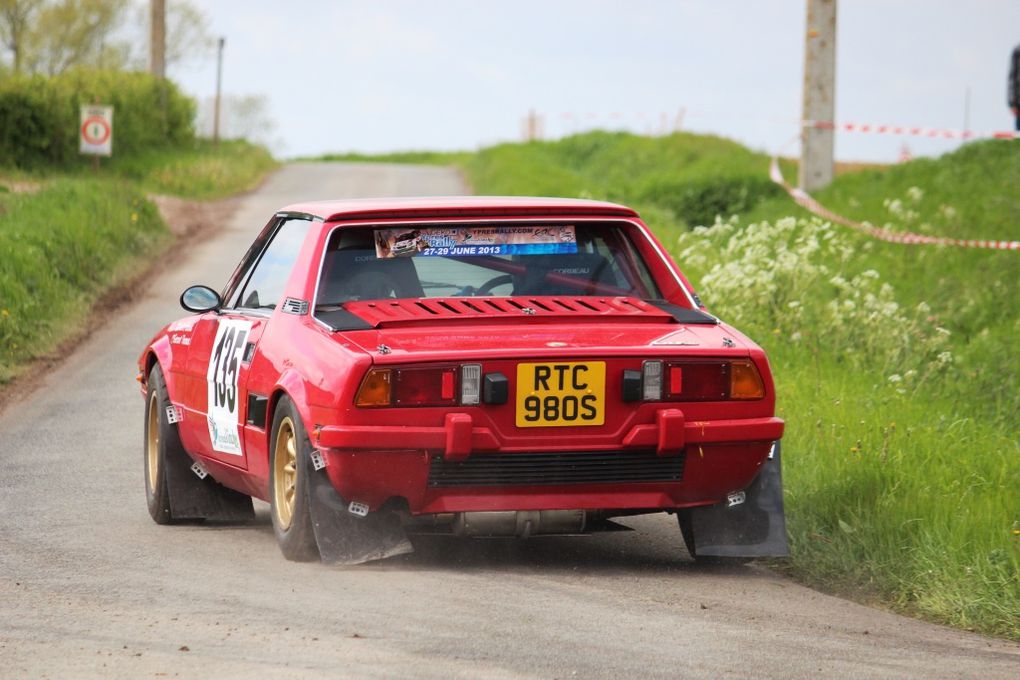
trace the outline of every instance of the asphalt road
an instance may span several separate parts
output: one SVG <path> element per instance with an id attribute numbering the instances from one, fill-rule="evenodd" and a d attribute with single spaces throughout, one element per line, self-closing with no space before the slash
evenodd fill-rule
<path id="1" fill-rule="evenodd" d="M 434 168 L 327 164 L 288 165 L 241 205 L 232 220 L 173 269 L 154 279 L 137 302 L 122 310 L 42 381 L 40 388 L 0 413 L 0 678 L 280 677 L 595 678 L 648 677 L 956 677 L 1015 678 L 1020 676 L 1020 646 L 930 625 L 819 594 L 759 567 L 722 568 L 686 565 L 680 560 L 677 525 L 665 516 L 632 521 L 638 532 L 583 538 L 538 538 L 527 541 L 418 539 L 416 554 L 347 569 L 285 562 L 277 549 L 264 503 L 252 524 L 158 527 L 147 516 L 142 479 L 142 401 L 134 380 L 136 355 L 162 323 L 182 315 L 176 298 L 189 283 L 206 282 L 219 288 L 256 232 L 274 210 L 292 201 L 326 197 L 457 193 L 464 190 L 454 174 Z"/>

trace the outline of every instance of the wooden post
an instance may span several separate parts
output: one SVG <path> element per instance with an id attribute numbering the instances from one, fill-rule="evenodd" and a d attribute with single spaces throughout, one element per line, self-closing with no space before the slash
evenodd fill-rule
<path id="1" fill-rule="evenodd" d="M 100 159 L 99 154 L 93 154 L 92 159 L 93 157 L 93 171 L 96 176 L 98 176 L 100 171 Z M 93 104 L 97 106 L 100 104 L 100 100 L 98 96 L 93 97 Z"/>
<path id="2" fill-rule="evenodd" d="M 165 0 L 150 0 L 150 72 L 159 79 L 165 79 L 165 48 L 166 44 L 165 27 Z"/>

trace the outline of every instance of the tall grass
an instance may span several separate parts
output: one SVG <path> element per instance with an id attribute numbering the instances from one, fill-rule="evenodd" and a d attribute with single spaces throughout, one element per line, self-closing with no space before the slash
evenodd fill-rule
<path id="1" fill-rule="evenodd" d="M 1020 254 L 880 243 L 812 219 L 783 196 L 760 193 L 731 210 L 717 210 L 724 220 L 704 219 L 710 199 L 691 213 L 668 195 L 734 178 L 753 188 L 750 175 L 765 176 L 767 159 L 726 140 L 685 135 L 651 139 L 622 134 L 594 133 L 555 142 L 499 146 L 481 151 L 461 164 L 478 193 L 579 195 L 634 204 L 669 247 L 712 311 L 746 330 L 768 350 L 776 376 L 779 410 L 787 422 L 784 463 L 792 557 L 785 568 L 805 582 L 957 626 L 1020 640 L 1020 308 Z M 944 158 L 842 175 L 817 197 L 843 214 L 893 228 L 960 237 L 1020 239 L 1020 153 L 1013 142 L 971 144 Z"/>
<path id="2" fill-rule="evenodd" d="M 116 157 L 103 161 L 100 177 L 124 178 L 132 181 L 148 192 L 202 200 L 222 198 L 251 190 L 278 164 L 265 148 L 242 140 L 224 140 L 218 144 L 202 139 L 175 149 L 148 149 L 129 156 Z M 92 176 L 91 170 L 81 169 L 72 176 L 78 177 Z"/>
<path id="3" fill-rule="evenodd" d="M 481 150 L 461 164 L 480 193 L 586 196 L 628 202 L 668 213 L 668 220 L 682 226 L 711 222 L 716 215 L 749 209 L 765 199 L 779 195 L 778 189 L 768 181 L 766 171 L 768 159 L 732 141 L 717 137 L 678 133 L 663 138 L 647 138 L 621 133 L 594 132 L 550 142 L 500 145 Z"/>
<path id="4" fill-rule="evenodd" d="M 37 193 L 0 193 L 0 373 L 0 385 L 10 380 L 28 361 L 51 351 L 74 329 L 80 327 L 92 304 L 106 289 L 129 276 L 147 256 L 151 256 L 170 240 L 169 232 L 155 208 L 138 188 L 124 182 L 64 179 L 53 183 Z"/>
<path id="5" fill-rule="evenodd" d="M 55 172 L 40 170 L 6 170 L 0 176 L 0 386 L 10 381 L 32 360 L 49 353 L 82 327 L 95 299 L 142 268 L 171 241 L 170 233 L 146 192 L 167 193 L 190 198 L 220 198 L 253 188 L 277 164 L 264 148 L 241 141 L 229 141 L 216 146 L 204 141 L 175 150 L 153 149 L 105 161 L 98 175 L 86 169 Z M 40 184 L 38 193 L 18 193 L 7 191 L 2 182 L 13 180 Z"/>

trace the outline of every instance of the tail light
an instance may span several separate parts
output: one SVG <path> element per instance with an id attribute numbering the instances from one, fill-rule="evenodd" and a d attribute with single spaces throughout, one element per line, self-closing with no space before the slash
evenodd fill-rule
<path id="1" fill-rule="evenodd" d="M 356 400 L 357 407 L 366 407 L 389 406 L 392 402 L 392 369 L 385 369 L 373 368 L 367 373 L 360 386 Z"/>
<path id="2" fill-rule="evenodd" d="M 478 403 L 481 373 L 480 366 L 476 364 L 429 367 L 373 368 L 368 371 L 358 391 L 355 402 L 358 407 L 421 406 L 446 406 L 462 404 L 469 405 Z"/>
<path id="3" fill-rule="evenodd" d="M 758 371 L 753 362 L 747 360 L 731 362 L 731 377 L 730 399 L 749 400 L 760 399 L 765 396 L 764 384 Z"/>
<path id="4" fill-rule="evenodd" d="M 646 401 L 713 401 L 762 399 L 765 395 L 764 384 L 754 363 L 749 360 L 725 361 L 702 360 L 678 362 L 646 361 L 642 367 L 643 395 Z"/>

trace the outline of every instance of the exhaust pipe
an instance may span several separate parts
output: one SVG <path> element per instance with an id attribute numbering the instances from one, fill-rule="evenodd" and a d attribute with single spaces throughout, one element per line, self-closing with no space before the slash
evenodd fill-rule
<path id="1" fill-rule="evenodd" d="M 459 536 L 494 537 L 516 536 L 523 538 L 536 535 L 565 534 L 582 533 L 586 525 L 586 510 L 549 510 L 547 511 L 511 511 L 469 512 L 457 513 L 453 521 L 452 532 Z"/>

